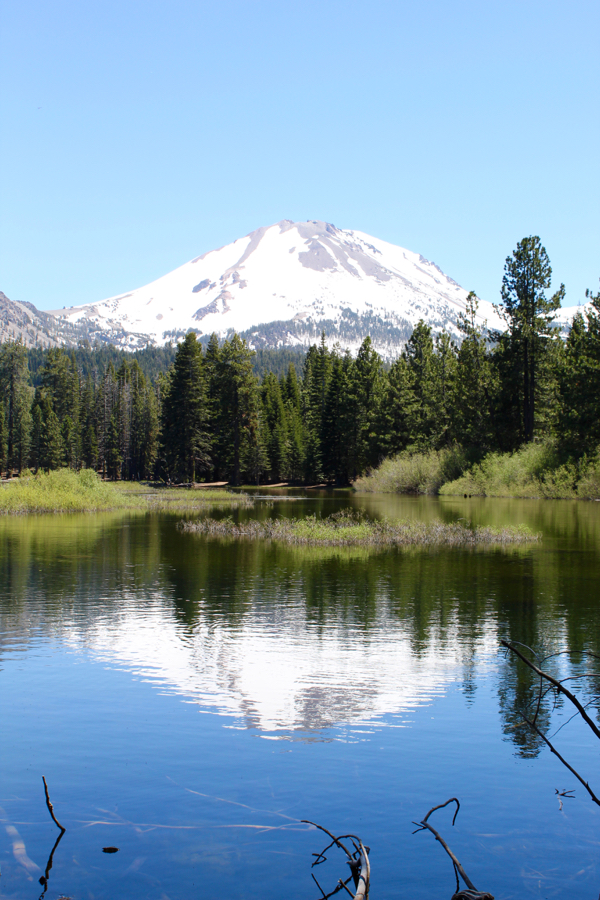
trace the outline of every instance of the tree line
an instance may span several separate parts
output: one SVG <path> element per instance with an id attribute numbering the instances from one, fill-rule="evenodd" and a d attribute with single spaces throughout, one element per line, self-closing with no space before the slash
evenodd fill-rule
<path id="1" fill-rule="evenodd" d="M 386 457 L 402 451 L 436 450 L 459 443 L 473 461 L 494 450 L 509 452 L 532 440 L 553 438 L 567 460 L 595 454 L 600 444 L 600 294 L 588 296 L 588 309 L 576 315 L 565 341 L 552 322 L 564 296 L 564 286 L 547 298 L 552 273 L 548 257 L 537 236 L 523 239 L 506 261 L 499 310 L 506 323 L 505 331 L 490 331 L 479 321 L 477 296 L 469 294 L 465 313 L 459 316 L 460 342 L 444 332 L 434 337 L 430 325 L 419 321 L 399 358 L 388 368 L 365 337 L 356 357 L 322 341 L 310 347 L 299 371 L 288 357 L 287 371 L 256 373 L 256 355 L 237 334 L 221 343 L 214 334 L 203 348 L 193 331 L 169 354 L 172 361 L 165 372 L 157 352 L 149 353 L 145 373 L 137 356 L 123 354 L 114 361 L 106 351 L 28 350 L 18 341 L 0 346 L 0 469 L 4 471 L 91 467 L 111 479 L 163 479 L 170 482 L 227 481 L 233 484 L 279 482 L 348 484 Z"/>

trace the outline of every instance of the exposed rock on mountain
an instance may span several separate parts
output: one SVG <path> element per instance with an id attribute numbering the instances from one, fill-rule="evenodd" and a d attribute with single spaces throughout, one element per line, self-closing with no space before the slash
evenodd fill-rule
<path id="1" fill-rule="evenodd" d="M 357 231 L 344 231 L 320 220 L 298 223 L 285 220 L 269 227 L 262 227 L 231 244 L 198 257 L 147 286 L 95 304 L 53 312 L 59 327 L 69 325 L 87 333 L 89 339 L 107 340 L 122 347 L 136 348 L 179 339 L 191 328 L 201 335 L 240 332 L 256 347 L 307 345 L 317 340 L 324 329 L 329 343 L 337 342 L 355 351 L 366 334 L 370 334 L 377 349 L 389 359 L 397 356 L 417 321 L 422 318 L 437 332 L 445 328 L 457 335 L 456 321 L 465 304 L 467 292 L 424 257 Z M 501 326 L 492 304 L 481 302 L 480 313 L 491 325 Z"/>

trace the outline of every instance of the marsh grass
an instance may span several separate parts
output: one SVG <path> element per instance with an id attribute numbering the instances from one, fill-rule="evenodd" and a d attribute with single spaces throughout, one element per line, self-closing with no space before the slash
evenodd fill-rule
<path id="1" fill-rule="evenodd" d="M 197 489 L 154 487 L 144 495 L 149 508 L 157 510 L 193 510 L 201 508 L 229 509 L 250 508 L 254 506 L 254 499 L 246 494 L 230 492 L 222 489 Z"/>
<path id="2" fill-rule="evenodd" d="M 459 477 L 467 467 L 468 460 L 462 448 L 455 446 L 437 451 L 413 452 L 405 451 L 394 457 L 384 460 L 378 468 L 355 482 L 354 487 L 357 492 L 362 493 L 371 492 L 382 493 L 425 494 L 433 495 L 437 494 L 441 486 L 446 482 Z"/>
<path id="3" fill-rule="evenodd" d="M 94 471 L 85 469 L 77 473 L 70 469 L 64 468 L 45 473 L 24 471 L 20 478 L 9 481 L 0 487 L 0 514 L 91 512 L 125 509 L 150 510 L 168 509 L 173 510 L 208 508 L 228 508 L 249 507 L 253 505 L 252 498 L 219 490 L 189 490 L 173 488 L 157 488 L 137 483 L 105 483 Z"/>
<path id="4" fill-rule="evenodd" d="M 205 518 L 194 522 L 186 521 L 179 524 L 183 531 L 225 538 L 266 539 L 296 545 L 327 546 L 448 546 L 521 544 L 539 540 L 541 535 L 534 534 L 524 526 L 496 529 L 489 527 L 474 527 L 460 522 L 444 523 L 437 521 L 429 523 L 409 521 L 394 522 L 369 520 L 363 514 L 350 511 L 340 511 L 322 520 L 315 517 L 270 519 L 265 521 L 249 520 L 238 524 L 230 517 L 219 520 Z"/>

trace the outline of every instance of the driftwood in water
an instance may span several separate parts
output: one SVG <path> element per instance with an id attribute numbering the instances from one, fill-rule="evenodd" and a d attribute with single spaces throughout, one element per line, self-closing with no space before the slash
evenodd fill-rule
<path id="1" fill-rule="evenodd" d="M 312 876 L 322 895 L 322 900 L 326 900 L 344 889 L 355 900 L 368 900 L 369 896 L 370 876 L 370 865 L 369 856 L 370 848 L 366 847 L 357 835 L 347 834 L 337 837 L 321 825 L 308 820 L 301 820 L 306 824 L 313 826 L 327 834 L 331 840 L 319 853 L 314 853 L 315 858 L 311 867 L 319 865 L 327 860 L 326 853 L 331 847 L 336 846 L 342 850 L 347 857 L 346 861 L 350 868 L 351 874 L 346 880 L 339 879 L 334 889 L 328 893 L 324 891 L 313 872 Z M 350 851 L 343 841 L 351 841 L 355 852 Z M 354 893 L 348 887 L 349 881 L 354 881 Z"/>
<path id="2" fill-rule="evenodd" d="M 40 900 L 44 897 L 48 887 L 49 875 L 52 868 L 54 854 L 66 830 L 59 822 L 55 815 L 53 805 L 50 799 L 49 792 L 46 780 L 44 776 L 42 776 L 44 787 L 46 803 L 48 809 L 51 817 L 54 822 L 60 830 L 60 832 L 50 853 L 45 870 L 44 875 L 40 877 L 39 882 L 43 887 L 43 891 L 40 896 Z"/>
<path id="3" fill-rule="evenodd" d="M 66 830 L 58 821 L 54 813 L 53 805 L 50 800 L 48 788 L 46 780 L 44 776 L 42 776 L 44 787 L 47 807 L 52 818 L 55 823 L 63 834 Z"/>
<path id="4" fill-rule="evenodd" d="M 453 817 L 452 824 L 453 826 L 461 805 L 458 799 L 453 797 L 447 801 L 432 808 L 420 822 L 412 822 L 419 827 L 412 834 L 425 830 L 429 830 L 451 858 L 456 878 L 457 892 L 453 895 L 452 900 L 494 900 L 493 895 L 488 892 L 482 891 L 478 891 L 468 876 L 459 860 L 439 833 L 428 821 L 432 813 L 447 806 L 451 803 L 456 803 L 456 810 Z M 466 885 L 466 889 L 460 890 L 459 873 Z"/>

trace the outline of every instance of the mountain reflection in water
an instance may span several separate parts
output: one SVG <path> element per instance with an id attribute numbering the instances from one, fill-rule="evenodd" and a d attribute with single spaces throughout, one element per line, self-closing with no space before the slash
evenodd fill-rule
<path id="1" fill-rule="evenodd" d="M 94 516 L 32 517 L 0 522 L 2 579 L 9 604 L 2 607 L 12 624 L 2 641 L 14 630 L 31 634 L 37 628 L 112 664 L 123 666 L 207 708 L 235 716 L 238 726 L 308 736 L 334 725 L 354 726 L 390 714 L 401 717 L 459 680 L 468 687 L 475 663 L 495 666 L 500 637 L 510 635 L 532 645 L 564 645 L 565 637 L 579 627 L 574 620 L 587 591 L 579 592 L 578 605 L 571 599 L 586 571 L 572 556 L 546 552 L 549 544 L 562 540 L 566 523 L 577 532 L 580 551 L 582 533 L 597 541 L 597 517 L 590 504 L 536 504 L 529 501 L 417 502 L 367 495 L 352 500 L 373 514 L 455 518 L 468 517 L 485 524 L 514 524 L 516 504 L 533 529 L 545 532 L 542 546 L 487 551 L 416 549 L 374 551 L 368 548 L 311 548 L 206 539 L 177 531 L 175 516 L 110 514 Z M 293 504 L 257 507 L 250 515 L 296 514 L 316 507 L 308 501 Z M 516 723 L 507 690 L 500 690 L 500 702 L 509 729 Z M 334 501 L 326 498 L 317 502 L 325 515 Z"/>
<path id="2" fill-rule="evenodd" d="M 197 893 L 200 870 L 206 892 L 233 898 L 304 899 L 316 896 L 309 869 L 315 841 L 298 820 L 308 817 L 340 832 L 358 831 L 371 845 L 379 900 L 399 896 L 398 871 L 415 900 L 453 893 L 452 869 L 434 841 L 411 833 L 411 824 L 435 804 L 457 794 L 463 807 L 453 831 L 440 813 L 440 829 L 477 883 L 501 897 L 598 896 L 596 814 L 580 790 L 559 809 L 554 790 L 573 787 L 569 775 L 520 721 L 519 711 L 538 695 L 533 673 L 498 652 L 500 638 L 509 637 L 539 648 L 575 651 L 550 663 L 553 672 L 582 671 L 578 650 L 600 651 L 600 511 L 599 504 L 322 495 L 279 504 L 275 498 L 235 515 L 262 518 L 275 515 L 329 514 L 346 504 L 389 518 L 468 519 L 483 526 L 525 524 L 544 535 L 541 544 L 511 548 L 449 549 L 306 548 L 247 541 L 212 540 L 177 530 L 178 516 L 164 513 L 8 518 L 0 519 L 0 720 L 2 724 L 0 795 L 5 828 L 15 829 L 41 874 L 56 837 L 41 794 L 41 774 L 48 776 L 53 802 L 68 831 L 54 855 L 48 895 L 189 898 Z M 7 846 L 0 845 L 5 896 L 38 897 L 40 889 Z M 574 723 L 557 735 L 562 749 L 593 782 L 596 749 Z M 562 713 L 548 696 L 541 705 L 539 722 L 559 726 Z M 598 705 L 598 678 L 578 681 L 587 702 Z M 121 847 L 114 857 L 101 855 L 107 845 Z M 587 660 L 592 676 L 599 661 Z"/>

